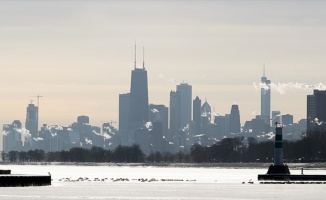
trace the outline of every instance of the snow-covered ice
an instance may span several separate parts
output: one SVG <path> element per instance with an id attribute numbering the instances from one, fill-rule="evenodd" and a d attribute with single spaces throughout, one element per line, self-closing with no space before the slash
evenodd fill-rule
<path id="1" fill-rule="evenodd" d="M 268 169 L 258 168 L 228 168 L 212 167 L 208 168 L 200 167 L 164 167 L 142 166 L 99 166 L 53 165 L 2 165 L 0 169 L 11 169 L 13 174 L 44 174 L 51 173 L 53 181 L 51 186 L 40 187 L 6 188 L 0 188 L 0 199 L 116 199 L 174 199 L 272 199 L 285 199 L 289 200 L 300 199 L 324 199 L 326 192 L 324 184 L 271 184 L 267 185 L 258 183 L 257 175 L 266 173 Z M 306 170 L 305 174 L 326 174 L 326 170 Z M 291 170 L 291 174 L 301 174 L 300 169 Z M 254 184 L 248 184 L 249 180 L 253 180 Z"/>

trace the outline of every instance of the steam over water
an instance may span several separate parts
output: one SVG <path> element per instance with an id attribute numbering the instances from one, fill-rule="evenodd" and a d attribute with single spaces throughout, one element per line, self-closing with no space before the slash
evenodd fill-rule
<path id="1" fill-rule="evenodd" d="M 273 83 L 266 85 L 268 84 L 262 83 L 254 83 L 254 88 L 257 89 L 262 89 L 269 90 L 270 88 L 275 90 L 279 93 L 282 94 L 286 94 L 286 90 L 292 89 L 309 90 L 324 90 L 326 89 L 326 85 L 323 83 L 318 83 L 313 85 L 311 84 L 304 83 L 290 82 L 286 83 L 282 83 L 278 82 L 280 83 Z"/>

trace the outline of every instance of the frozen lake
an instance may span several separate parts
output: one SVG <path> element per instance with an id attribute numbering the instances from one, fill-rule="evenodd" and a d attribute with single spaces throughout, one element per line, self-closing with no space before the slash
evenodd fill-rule
<path id="1" fill-rule="evenodd" d="M 142 167 L 120 166 L 81 166 L 47 165 L 2 165 L 0 169 L 11 169 L 13 174 L 46 174 L 50 171 L 53 179 L 51 186 L 39 187 L 18 187 L 0 188 L 0 199 L 110 199 L 118 200 L 123 199 L 153 199 L 157 200 L 174 199 L 268 199 L 325 199 L 326 192 L 324 184 L 259 184 L 257 177 L 258 174 L 265 174 L 268 169 L 246 169 L 242 168 L 238 169 L 225 168 L 173 167 Z M 326 170 L 305 170 L 305 174 L 326 174 Z M 300 174 L 301 170 L 291 170 L 291 174 Z M 124 178 L 130 181 L 113 181 L 119 178 Z M 248 184 L 248 180 L 252 180 L 255 184 Z M 147 181 L 139 181 L 139 179 L 147 179 Z M 149 182 L 150 179 L 157 180 Z"/>

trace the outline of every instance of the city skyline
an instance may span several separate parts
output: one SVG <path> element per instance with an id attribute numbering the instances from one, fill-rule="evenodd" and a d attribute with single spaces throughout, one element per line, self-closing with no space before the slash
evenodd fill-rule
<path id="1" fill-rule="evenodd" d="M 39 113 L 39 127 L 42 123 L 67 125 L 79 115 L 89 115 L 91 124 L 99 125 L 104 121 L 118 121 L 119 95 L 130 90 L 130 72 L 133 68 L 134 43 L 137 39 L 138 49 L 137 65 L 141 66 L 141 47 L 145 45 L 146 51 L 145 59 L 148 76 L 149 103 L 169 105 L 169 92 L 175 88 L 177 84 L 184 82 L 192 85 L 192 100 L 197 96 L 201 99 L 206 99 L 212 107 L 212 113 L 228 114 L 234 102 L 238 104 L 241 112 L 241 124 L 253 118 L 255 113 L 260 114 L 260 89 L 255 89 L 255 84 L 260 82 L 264 62 L 266 67 L 266 76 L 274 83 L 287 83 L 292 82 L 316 84 L 325 82 L 322 73 L 325 63 L 323 58 L 325 54 L 326 31 L 325 14 L 322 9 L 324 2 L 215 2 L 108 2 L 104 1 L 88 2 L 69 1 L 65 2 L 39 2 L 35 1 L 17 2 L 1 1 L 0 6 L 0 23 L 2 46 L 0 50 L 2 101 L 0 105 L 1 116 L 0 123 L 6 124 L 16 120 L 25 121 L 26 106 L 32 98 L 36 103 L 35 95 L 41 95 Z M 278 110 L 283 114 L 293 114 L 295 122 L 306 117 L 306 96 L 313 93 L 312 89 L 301 90 L 291 87 L 282 94 L 272 89 L 271 104 L 271 111 Z"/>

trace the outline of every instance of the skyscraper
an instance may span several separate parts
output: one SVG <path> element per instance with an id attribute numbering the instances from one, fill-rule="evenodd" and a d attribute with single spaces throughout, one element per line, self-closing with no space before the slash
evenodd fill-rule
<path id="1" fill-rule="evenodd" d="M 12 124 L 14 128 L 21 129 L 22 127 L 22 122 L 21 124 L 20 120 L 14 120 Z"/>
<path id="2" fill-rule="evenodd" d="M 275 122 L 281 123 L 282 122 L 281 117 L 281 112 L 279 111 L 272 111 L 272 126 L 276 125 L 275 124 Z"/>
<path id="3" fill-rule="evenodd" d="M 271 81 L 267 79 L 267 78 L 265 75 L 265 67 L 264 70 L 263 77 L 261 77 L 261 82 L 263 86 L 261 88 L 261 116 L 265 123 L 268 128 L 270 127 L 270 123 L 271 101 L 271 86 L 270 88 Z"/>
<path id="4" fill-rule="evenodd" d="M 21 123 L 19 120 L 15 120 L 12 124 L 4 124 L 3 127 L 3 131 L 1 135 L 2 136 L 0 140 L 2 140 L 1 147 L 0 151 L 3 151 L 7 153 L 10 151 L 20 151 L 22 148 L 22 130 L 18 130 L 21 129 Z"/>
<path id="5" fill-rule="evenodd" d="M 316 117 L 316 100 L 315 95 L 307 95 L 307 131 L 312 130 L 315 126 L 314 121 Z"/>
<path id="6" fill-rule="evenodd" d="M 154 121 L 156 122 L 152 122 L 153 128 L 151 132 L 152 132 L 150 140 L 151 142 L 151 151 L 154 152 L 158 152 L 156 151 L 162 152 L 164 151 L 164 147 L 163 132 L 162 122 L 160 121 Z"/>
<path id="7" fill-rule="evenodd" d="M 293 124 L 293 115 L 287 114 L 281 116 L 282 120 L 282 124 L 287 126 L 291 124 Z"/>
<path id="8" fill-rule="evenodd" d="M 130 104 L 130 93 L 126 93 L 128 94 L 119 94 L 119 130 L 128 130 L 129 125 L 128 124 L 129 120 Z"/>
<path id="9" fill-rule="evenodd" d="M 214 122 L 217 126 L 217 131 L 218 139 L 220 139 L 224 137 L 226 133 L 226 129 L 227 130 L 230 128 L 226 128 L 226 117 L 221 115 L 218 115 L 214 117 Z"/>
<path id="10" fill-rule="evenodd" d="M 77 123 L 81 125 L 85 124 L 89 124 L 89 117 L 84 115 L 80 115 L 82 116 L 78 116 L 77 119 Z"/>
<path id="11" fill-rule="evenodd" d="M 187 84 L 188 83 L 182 83 L 178 85 L 177 84 L 177 89 L 176 91 L 180 93 L 180 125 L 182 128 L 187 126 L 191 121 L 192 101 L 192 86 Z"/>
<path id="12" fill-rule="evenodd" d="M 32 103 L 30 103 L 29 105 L 28 103 L 26 118 L 25 126 L 28 131 L 29 129 L 29 131 L 34 138 L 37 135 L 38 131 L 38 107 L 36 106 Z"/>
<path id="13" fill-rule="evenodd" d="M 195 134 L 200 134 L 201 132 L 201 101 L 198 96 L 193 100 L 193 120 L 195 124 Z"/>
<path id="14" fill-rule="evenodd" d="M 140 128 L 144 123 L 149 121 L 149 114 L 148 93 L 148 87 L 147 72 L 145 68 L 144 61 L 143 63 L 143 67 L 141 68 L 137 68 L 136 65 L 136 55 L 135 57 L 135 61 L 134 70 L 132 70 L 131 78 L 130 97 L 130 103 L 129 122 L 129 126 L 130 130 Z"/>
<path id="15" fill-rule="evenodd" d="M 153 122 L 157 122 L 157 121 L 161 122 L 162 129 L 163 131 L 163 135 L 166 137 L 168 137 L 168 107 L 164 106 L 165 105 L 150 104 L 149 106 L 150 112 L 150 121 Z"/>
<path id="16" fill-rule="evenodd" d="M 325 127 L 326 119 L 326 91 L 314 90 L 314 94 L 312 95 L 308 95 L 307 98 L 307 131 L 308 131 L 317 127 Z"/>
<path id="17" fill-rule="evenodd" d="M 211 108 L 207 101 L 205 101 L 205 102 L 201 107 L 201 122 L 202 132 L 203 134 L 207 134 L 208 128 L 211 122 Z"/>
<path id="18" fill-rule="evenodd" d="M 314 90 L 315 100 L 316 109 L 315 110 L 316 114 L 316 118 L 317 118 L 319 123 L 326 123 L 326 91 Z"/>
<path id="19" fill-rule="evenodd" d="M 177 132 L 181 127 L 180 124 L 180 98 L 181 100 L 180 94 L 179 92 L 171 91 L 170 94 L 170 138 L 168 139 L 171 139 Z"/>
<path id="20" fill-rule="evenodd" d="M 205 102 L 201 107 L 201 113 L 202 117 L 204 115 L 206 115 L 208 120 L 209 120 L 209 124 L 211 121 L 211 107 L 206 100 Z"/>
<path id="21" fill-rule="evenodd" d="M 240 133 L 240 114 L 238 106 L 239 105 L 233 104 L 231 108 L 230 117 L 230 133 Z"/>

